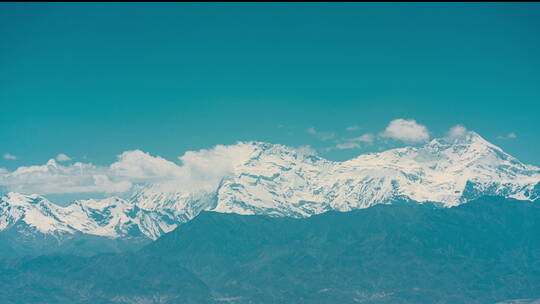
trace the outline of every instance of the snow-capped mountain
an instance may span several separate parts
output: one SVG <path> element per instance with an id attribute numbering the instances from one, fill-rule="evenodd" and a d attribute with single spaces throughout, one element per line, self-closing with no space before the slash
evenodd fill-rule
<path id="1" fill-rule="evenodd" d="M 352 209 L 363 208 L 379 203 L 387 203 L 400 197 L 420 202 L 430 201 L 443 203 L 447 206 L 453 206 L 481 195 L 499 195 L 521 199 L 535 200 L 539 195 L 540 168 L 525 165 L 473 132 L 469 132 L 459 137 L 436 139 L 423 146 L 394 149 L 379 153 L 366 154 L 345 162 L 331 162 L 315 156 L 303 155 L 283 146 L 252 143 L 253 151 L 250 158 L 234 167 L 234 173 L 224 179 L 216 191 L 216 211 L 249 214 L 269 214 L 295 216 L 305 216 L 330 210 L 348 211 Z"/>
<path id="2" fill-rule="evenodd" d="M 9 228 L 15 224 L 21 224 L 28 227 L 27 231 L 33 231 L 60 236 L 67 233 L 72 234 L 77 232 L 88 233 L 102 236 L 115 237 L 128 234 L 132 227 L 136 225 L 131 215 L 135 206 L 117 198 L 110 198 L 99 200 L 76 201 L 66 207 L 59 206 L 38 195 L 23 195 L 18 193 L 10 192 L 2 197 L 0 205 L 2 209 L 0 217 L 0 226 L 2 230 Z"/>
<path id="3" fill-rule="evenodd" d="M 230 213 L 303 217 L 331 210 L 346 211 L 404 199 L 420 202 L 440 202 L 447 206 L 454 206 L 482 195 L 497 195 L 527 200 L 536 200 L 540 194 L 540 168 L 523 164 L 474 132 L 467 132 L 458 136 L 435 139 L 423 146 L 401 148 L 363 155 L 345 162 L 335 162 L 285 146 L 258 142 L 237 143 L 235 151 L 239 151 L 227 171 L 216 186 L 191 191 L 178 187 L 163 187 L 159 183 L 142 187 L 129 199 L 113 198 L 77 201 L 66 207 L 61 207 L 50 202 L 38 195 L 6 194 L 0 200 L 0 230 L 8 229 L 21 222 L 32 231 L 56 235 L 79 233 L 115 238 L 142 235 L 152 239 L 172 230 L 179 224 L 190 220 L 203 210 Z"/>
<path id="4" fill-rule="evenodd" d="M 173 223 L 165 218 L 161 218 L 160 214 L 141 209 L 135 204 L 127 200 L 115 197 L 102 199 L 78 200 L 65 207 L 59 206 L 36 194 L 27 195 L 11 192 L 0 198 L 0 230 L 15 229 L 26 234 L 34 232 L 51 235 L 59 239 L 66 235 L 79 233 L 110 238 L 127 237 L 137 237 L 144 236 L 154 239 L 176 227 L 177 220 Z"/>

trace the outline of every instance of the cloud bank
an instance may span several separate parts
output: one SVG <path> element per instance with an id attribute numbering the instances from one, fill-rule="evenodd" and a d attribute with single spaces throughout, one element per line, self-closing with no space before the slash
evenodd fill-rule
<path id="1" fill-rule="evenodd" d="M 127 191 L 131 186 L 131 182 L 123 180 L 112 180 L 107 168 L 98 167 L 91 164 L 87 164 L 78 162 L 65 166 L 58 164 L 55 159 L 50 159 L 46 164 L 34 166 L 23 166 L 18 168 L 14 171 L 5 173 L 0 175 L 0 185 L 11 191 L 26 193 L 53 194 L 62 193 L 74 193 L 97 192 L 111 193 Z"/>
<path id="2" fill-rule="evenodd" d="M 28 166 L 22 166 L 12 171 L 0 168 L 0 189 L 30 194 L 34 193 L 43 194 L 103 193 L 109 194 L 126 192 L 132 190 L 137 184 L 159 184 L 159 190 L 166 191 L 179 191 L 188 190 L 192 191 L 214 189 L 223 178 L 232 173 L 235 165 L 249 157 L 254 150 L 253 145 L 242 143 L 230 146 L 218 145 L 211 149 L 206 149 L 198 151 L 189 151 L 178 158 L 179 164 L 139 150 L 126 151 L 117 156 L 117 161 L 108 166 L 97 166 L 90 163 L 76 162 L 62 165 L 59 160 L 68 161 L 62 157 L 57 157 L 42 165 Z M 309 147 L 305 146 L 298 148 L 298 152 L 306 155 L 316 153 Z"/>

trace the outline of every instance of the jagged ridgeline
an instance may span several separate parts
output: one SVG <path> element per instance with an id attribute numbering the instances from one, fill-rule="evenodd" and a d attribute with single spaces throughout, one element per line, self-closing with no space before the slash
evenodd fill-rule
<path id="1" fill-rule="evenodd" d="M 525 165 L 473 132 L 467 132 L 459 137 L 435 139 L 423 146 L 394 149 L 378 153 L 366 154 L 345 162 L 334 162 L 284 146 L 257 142 L 240 143 L 234 146 L 235 156 L 232 170 L 215 185 L 195 190 L 180 190 L 159 184 L 146 185 L 129 198 L 108 198 L 76 201 L 66 207 L 57 206 L 38 194 L 7 193 L 0 198 L 0 241 L 3 245 L 0 253 L 3 257 L 56 252 L 65 252 L 90 255 L 99 252 L 116 252 L 128 249 L 136 249 L 195 217 L 203 210 L 227 213 L 281 216 L 300 218 L 333 210 L 348 211 L 403 200 L 419 202 L 437 202 L 446 207 L 454 206 L 485 195 L 493 195 L 535 201 L 540 195 L 540 168 L 530 165 Z M 57 165 L 51 162 L 45 166 Z"/>
<path id="2" fill-rule="evenodd" d="M 431 203 L 424 204 L 408 201 L 395 201 L 390 205 L 380 205 L 348 212 L 331 212 L 306 218 L 276 217 L 205 212 L 136 252 L 79 257 L 71 255 L 53 255 L 5 261 L 0 265 L 0 303 L 393 303 L 536 303 L 540 296 L 540 207 L 537 203 L 497 197 L 484 197 L 456 207 L 444 208 Z"/>

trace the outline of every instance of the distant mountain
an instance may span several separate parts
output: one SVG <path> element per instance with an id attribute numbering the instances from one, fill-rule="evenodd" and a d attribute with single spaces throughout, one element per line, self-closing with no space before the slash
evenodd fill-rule
<path id="1" fill-rule="evenodd" d="M 7 193 L 0 200 L 0 257 L 12 257 L 22 255 L 35 255 L 56 252 L 72 253 L 79 255 L 91 255 L 101 252 L 116 252 L 128 249 L 135 249 L 149 242 L 148 238 L 140 231 L 138 221 L 145 215 L 136 215 L 139 210 L 133 205 L 121 199 L 111 198 L 98 201 L 94 200 L 77 201 L 66 207 L 61 207 L 38 195 L 23 195 L 16 193 Z"/>
<path id="2" fill-rule="evenodd" d="M 330 210 L 347 211 L 393 201 L 397 198 L 405 198 L 420 202 L 440 202 L 447 206 L 454 206 L 483 195 L 498 195 L 520 199 L 536 200 L 540 193 L 540 168 L 523 164 L 497 147 L 489 143 L 473 131 L 455 138 L 436 139 L 420 147 L 409 147 L 389 150 L 381 153 L 366 154 L 345 162 L 331 162 L 315 156 L 306 155 L 279 145 L 253 143 L 247 144 L 254 149 L 248 160 L 240 163 L 234 168 L 234 174 L 224 179 L 216 191 L 217 205 L 211 210 L 243 214 L 267 214 L 302 217 Z"/>
<path id="3" fill-rule="evenodd" d="M 243 214 L 264 214 L 282 216 L 303 217 L 332 210 L 345 211 L 362 208 L 403 198 L 421 202 L 440 202 L 447 206 L 454 206 L 484 195 L 497 195 L 527 200 L 536 200 L 540 194 L 540 168 L 523 164 L 474 132 L 469 132 L 457 137 L 436 139 L 420 147 L 410 147 L 394 149 L 379 153 L 366 154 L 345 162 L 333 162 L 280 145 L 253 142 L 239 144 L 246 151 L 234 166 L 233 173 L 225 177 L 217 187 L 206 193 L 161 192 L 159 185 L 148 186 L 132 199 L 142 209 L 163 212 L 183 222 L 204 210 Z"/>
<path id="4" fill-rule="evenodd" d="M 88 258 L 58 255 L 6 262 L 0 265 L 0 303 L 293 303 L 532 303 L 540 298 L 540 204 L 497 197 L 484 197 L 453 208 L 440 208 L 433 204 L 419 204 L 408 201 L 395 201 L 390 205 L 381 205 L 349 212 L 331 212 L 302 219 L 203 212 L 194 219 L 135 253 L 100 255 Z"/>
<path id="5" fill-rule="evenodd" d="M 239 152 L 230 171 L 215 188 L 179 191 L 157 184 L 142 186 L 130 199 L 112 198 L 93 200 L 77 201 L 66 207 L 61 207 L 51 203 L 41 196 L 9 193 L 0 198 L 0 231 L 16 231 L 26 235 L 36 232 L 59 240 L 75 235 L 96 236 L 105 239 L 155 239 L 188 221 L 204 210 L 227 213 L 250 214 L 296 217 L 305 217 L 332 210 L 347 211 L 369 207 L 376 204 L 386 204 L 398 200 L 408 200 L 420 202 L 438 202 L 448 207 L 455 206 L 484 195 L 493 195 L 535 201 L 540 195 L 540 168 L 523 164 L 474 132 L 467 132 L 459 136 L 436 139 L 422 146 L 394 149 L 378 153 L 366 154 L 345 162 L 334 162 L 284 146 L 257 142 L 239 143 L 237 147 Z"/>

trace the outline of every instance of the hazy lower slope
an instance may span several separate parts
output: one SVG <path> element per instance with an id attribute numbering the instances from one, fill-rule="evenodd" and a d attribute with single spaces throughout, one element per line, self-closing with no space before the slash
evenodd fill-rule
<path id="1" fill-rule="evenodd" d="M 297 303 L 437 303 L 489 303 L 516 298 L 540 298 L 540 206 L 532 203 L 488 197 L 455 208 L 441 209 L 405 203 L 391 206 L 383 205 L 347 213 L 329 213 L 303 220 L 281 219 L 205 213 L 147 247 L 144 251 L 154 255 L 169 252 L 168 256 L 190 269 L 211 286 L 228 297 L 243 297 L 242 303 L 287 303 L 292 299 Z"/>
<path id="2" fill-rule="evenodd" d="M 159 257 L 130 254 L 114 255 L 108 254 L 87 258 L 67 255 L 51 256 L 44 256 L 28 260 L 22 260 L 4 265 L 0 271 L 0 281 L 3 287 L 0 291 L 0 303 L 16 303 L 26 304 L 31 303 L 85 303 L 89 304 L 114 303 L 212 303 L 209 288 L 195 276 L 183 267 L 169 262 Z"/>
<path id="3" fill-rule="evenodd" d="M 83 259 L 67 256 L 51 256 L 2 264 L 0 283 L 4 287 L 0 294 L 0 303 L 25 303 L 20 294 L 36 303 L 88 303 L 94 298 L 106 303 L 250 303 L 493 303 L 518 299 L 540 299 L 540 206 L 535 203 L 495 197 L 486 197 L 453 208 L 437 208 L 432 205 L 401 202 L 343 213 L 331 212 L 304 219 L 278 218 L 204 212 L 191 221 L 159 239 L 135 254 L 106 255 Z"/>

